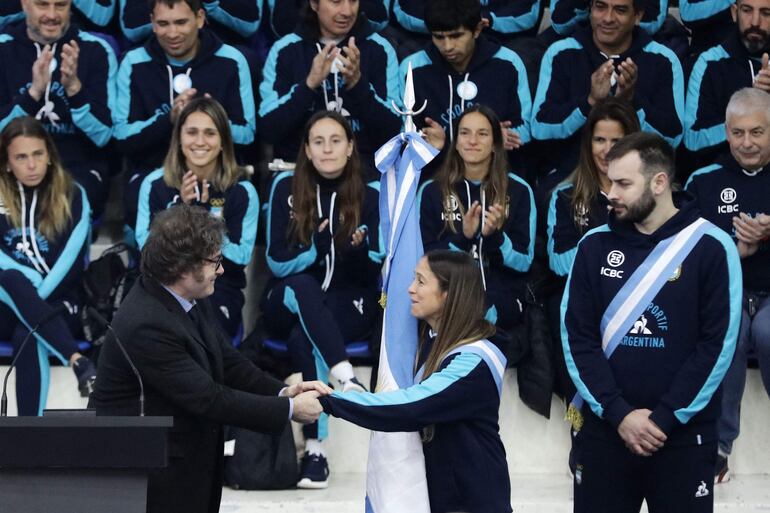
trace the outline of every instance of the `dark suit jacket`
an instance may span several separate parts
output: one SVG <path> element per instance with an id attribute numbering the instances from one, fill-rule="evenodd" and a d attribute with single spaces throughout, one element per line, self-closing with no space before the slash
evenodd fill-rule
<path id="1" fill-rule="evenodd" d="M 286 426 L 289 413 L 289 400 L 277 396 L 284 384 L 264 373 L 234 349 L 219 328 L 208 300 L 198 301 L 197 309 L 202 321 L 199 328 L 184 311 L 176 299 L 154 280 L 142 277 L 132 289 L 114 317 L 113 326 L 144 380 L 147 416 L 174 416 L 174 425 L 170 434 L 170 467 L 152 472 L 148 487 L 148 512 L 218 513 L 221 494 L 223 458 L 223 439 L 222 424 L 231 424 L 262 432 L 278 433 Z M 99 358 L 97 383 L 88 406 L 95 407 L 98 415 L 138 415 L 139 388 L 135 377 L 115 341 L 110 337 L 105 342 Z"/>

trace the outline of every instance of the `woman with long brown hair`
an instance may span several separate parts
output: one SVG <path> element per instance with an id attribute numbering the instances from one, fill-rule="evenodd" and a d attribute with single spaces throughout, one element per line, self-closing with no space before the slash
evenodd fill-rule
<path id="1" fill-rule="evenodd" d="M 447 250 L 435 250 L 422 257 L 415 268 L 415 278 L 408 290 L 412 302 L 411 314 L 422 321 L 421 344 L 413 386 L 402 390 L 378 393 L 343 394 L 337 393 L 319 398 L 326 412 L 372 430 L 397 432 L 422 430 L 423 446 L 431 511 L 438 513 L 469 511 L 484 513 L 510 513 L 510 486 L 505 450 L 499 435 L 498 414 L 506 359 L 497 347 L 488 340 L 495 332 L 495 327 L 485 320 L 484 291 L 477 263 L 467 253 Z"/>
<path id="2" fill-rule="evenodd" d="M 524 276 L 529 269 L 534 256 L 535 222 L 536 217 L 534 199 L 531 189 L 524 181 L 509 170 L 500 122 L 492 109 L 482 105 L 474 105 L 464 111 L 457 121 L 456 138 L 434 180 L 427 181 L 419 191 L 420 225 L 424 250 L 449 249 L 467 252 L 476 260 L 482 273 L 482 282 L 485 288 L 489 319 L 503 329 L 509 329 L 518 323 L 523 306 Z"/>
<path id="3" fill-rule="evenodd" d="M 225 269 L 211 297 L 219 323 L 232 339 L 241 327 L 244 298 L 242 290 L 246 286 L 245 267 L 250 262 L 256 239 L 259 214 L 259 199 L 256 190 L 236 161 L 231 131 L 226 112 L 220 103 L 211 98 L 201 97 L 189 102 L 181 112 L 174 126 L 170 145 L 163 167 L 146 176 L 140 188 L 136 224 L 136 239 L 139 246 L 143 246 L 148 236 L 150 223 L 157 213 L 179 203 L 198 205 L 209 211 L 211 215 L 224 219 L 227 230 L 220 263 Z"/>
<path id="4" fill-rule="evenodd" d="M 606 223 L 609 204 L 606 195 L 609 191 L 611 183 L 607 175 L 606 155 L 615 142 L 626 135 L 640 130 L 639 120 L 632 106 L 627 102 L 614 98 L 598 101 L 591 111 L 582 132 L 580 153 L 577 167 L 562 184 L 558 185 L 551 194 L 547 219 L 548 249 L 549 263 L 553 272 L 559 276 L 566 277 L 571 267 L 578 241 L 589 230 Z"/>
<path id="5" fill-rule="evenodd" d="M 14 348 L 17 375 L 16 392 L 19 415 L 40 415 L 45 406 L 49 381 L 47 354 L 53 354 L 65 364 L 71 363 L 77 377 L 81 395 L 87 397 L 93 386 L 96 372 L 92 362 L 80 353 L 73 336 L 81 331 L 79 320 L 79 290 L 88 244 L 91 210 L 85 193 L 62 167 L 56 146 L 40 122 L 29 116 L 11 120 L 0 136 L 0 279 L 0 339 L 10 340 Z M 19 353 L 21 345 L 34 326 L 38 326 L 36 337 Z"/>
<path id="6" fill-rule="evenodd" d="M 267 262 L 273 275 L 261 305 L 266 328 L 271 336 L 286 339 L 294 365 L 301 371 L 305 380 L 324 379 L 327 372 L 338 381 L 345 392 L 366 390 L 356 379 L 345 351 L 345 343 L 369 337 L 377 315 L 378 277 L 383 255 L 379 232 L 378 187 L 363 183 L 361 166 L 351 127 L 345 118 L 336 112 L 322 111 L 313 115 L 307 123 L 295 170 L 278 175 L 272 184 L 267 225 Z M 326 435 L 326 423 L 323 417 L 320 422 L 303 427 L 306 445 L 298 488 L 323 488 L 327 487 L 328 469 L 322 442 Z"/>

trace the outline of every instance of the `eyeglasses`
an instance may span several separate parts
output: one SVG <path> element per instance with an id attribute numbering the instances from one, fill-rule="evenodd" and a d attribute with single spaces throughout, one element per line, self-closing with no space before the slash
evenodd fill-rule
<path id="1" fill-rule="evenodd" d="M 205 258 L 202 260 L 204 260 L 211 263 L 215 265 L 215 272 L 219 270 L 222 266 L 223 258 L 224 258 L 222 254 L 219 254 L 218 256 L 213 259 L 209 258 Z"/>

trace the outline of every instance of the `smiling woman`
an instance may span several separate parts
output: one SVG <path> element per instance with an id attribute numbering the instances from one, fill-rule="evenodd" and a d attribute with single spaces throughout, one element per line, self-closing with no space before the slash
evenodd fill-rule
<path id="1" fill-rule="evenodd" d="M 207 209 L 211 215 L 225 219 L 227 237 L 222 249 L 223 263 L 217 267 L 217 274 L 222 274 L 211 297 L 218 320 L 227 333 L 232 337 L 237 333 L 241 323 L 244 300 L 242 290 L 245 286 L 244 267 L 250 262 L 256 238 L 259 212 L 259 199 L 253 186 L 246 178 L 245 173 L 236 163 L 230 126 L 224 109 L 217 101 L 204 97 L 191 100 L 181 112 L 173 130 L 170 146 L 163 167 L 147 176 L 140 187 L 136 231 L 137 242 L 143 246 L 147 238 L 152 218 L 170 205 L 182 203 L 199 205 Z"/>

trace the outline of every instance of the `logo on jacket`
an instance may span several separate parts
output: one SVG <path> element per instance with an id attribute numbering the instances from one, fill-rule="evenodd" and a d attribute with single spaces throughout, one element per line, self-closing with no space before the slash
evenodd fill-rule
<path id="1" fill-rule="evenodd" d="M 668 332 L 668 320 L 664 310 L 654 303 L 650 303 L 644 311 L 631 327 L 627 334 L 623 338 L 621 345 L 632 347 L 661 349 L 665 347 L 665 339 L 662 332 Z M 656 332 L 658 336 L 653 333 Z"/>
<path id="2" fill-rule="evenodd" d="M 710 493 L 707 487 L 707 485 L 705 481 L 701 481 L 701 483 L 698 487 L 695 493 L 695 498 L 699 498 L 708 496 Z"/>
<path id="3" fill-rule="evenodd" d="M 459 203 L 457 199 L 454 195 L 450 195 L 449 197 L 445 198 L 444 205 L 444 210 L 441 215 L 442 222 L 448 219 L 452 221 L 461 221 L 462 218 L 459 212 Z"/>
<path id="4" fill-rule="evenodd" d="M 737 193 L 734 188 L 727 187 L 722 190 L 720 194 L 720 198 L 723 204 L 718 206 L 717 209 L 718 213 L 724 214 L 729 213 L 735 213 L 739 212 L 739 204 L 735 203 L 737 199 Z"/>
<path id="5" fill-rule="evenodd" d="M 359 314 L 363 315 L 364 311 L 363 312 L 364 301 L 363 297 L 361 297 L 357 300 L 353 300 L 352 302 L 354 306 L 359 313 Z"/>
<path id="6" fill-rule="evenodd" d="M 622 279 L 624 271 L 616 269 L 624 263 L 625 259 L 625 255 L 619 250 L 612 250 L 607 256 L 606 260 L 610 268 L 601 266 L 600 273 L 604 276 Z"/>
<path id="7" fill-rule="evenodd" d="M 294 195 L 289 195 L 287 198 L 287 203 L 289 207 L 289 217 L 290 219 L 294 219 L 293 197 L 293 196 Z"/>

